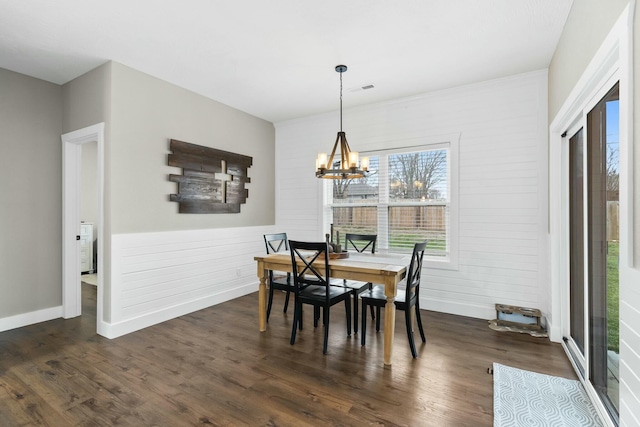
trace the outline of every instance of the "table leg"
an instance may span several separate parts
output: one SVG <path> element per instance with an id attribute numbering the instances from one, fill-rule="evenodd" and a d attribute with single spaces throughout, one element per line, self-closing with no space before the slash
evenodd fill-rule
<path id="1" fill-rule="evenodd" d="M 264 264 L 258 261 L 257 274 L 260 280 L 259 287 L 259 327 L 261 332 L 266 330 L 267 323 L 266 320 L 267 290 L 266 284 L 268 275 L 268 271 L 264 269 Z"/>
<path id="2" fill-rule="evenodd" d="M 394 301 L 396 293 L 396 283 L 385 283 L 385 293 L 387 300 L 384 311 L 385 315 L 384 326 L 384 364 L 389 366 L 391 365 L 394 336 L 395 326 L 395 314 L 396 310 Z"/>

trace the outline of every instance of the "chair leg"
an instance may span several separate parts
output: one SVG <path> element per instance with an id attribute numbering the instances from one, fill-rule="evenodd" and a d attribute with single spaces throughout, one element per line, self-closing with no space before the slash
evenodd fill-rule
<path id="1" fill-rule="evenodd" d="M 407 332 L 407 334 L 413 358 L 417 358 L 417 351 L 415 345 L 412 328 L 410 310 L 406 310 L 408 311 L 405 311 L 405 320 Z"/>
<path id="2" fill-rule="evenodd" d="M 353 317 L 354 321 L 353 326 L 354 334 L 358 333 L 358 299 L 359 301 L 358 295 L 354 290 L 352 293 L 354 299 L 353 306 Z"/>
<path id="3" fill-rule="evenodd" d="M 380 330 L 380 307 L 376 307 L 376 319 L 375 317 L 376 323 L 376 332 L 379 332 Z"/>
<path id="4" fill-rule="evenodd" d="M 271 285 L 269 288 L 269 293 L 267 310 L 266 317 L 267 322 L 268 322 L 272 306 L 273 294 L 273 288 Z"/>
<path id="5" fill-rule="evenodd" d="M 329 307 L 325 305 L 323 312 L 323 317 L 325 321 L 324 330 L 324 339 L 323 350 L 323 354 L 327 354 L 328 341 L 329 327 Z"/>
<path id="6" fill-rule="evenodd" d="M 301 302 L 300 304 L 298 320 L 299 329 L 302 330 L 303 328 L 303 306 Z M 295 307 L 295 304 L 294 305 Z"/>
<path id="7" fill-rule="evenodd" d="M 423 344 L 426 340 L 422 324 L 419 306 L 416 304 L 415 306 L 416 318 L 419 330 Z"/>
<path id="8" fill-rule="evenodd" d="M 283 312 L 286 313 L 288 308 L 290 293 L 290 291 L 286 291 L 286 297 Z"/>
<path id="9" fill-rule="evenodd" d="M 361 342 L 361 346 L 365 346 L 366 336 L 366 330 L 367 316 L 363 314 L 366 313 L 366 307 L 367 305 L 364 299 L 362 299 L 362 314 L 363 312 L 362 321 L 360 334 Z M 373 310 L 373 306 L 370 306 L 372 310 Z"/>
<path id="10" fill-rule="evenodd" d="M 372 320 L 375 319 L 374 308 L 374 306 L 372 305 L 368 306 L 370 307 L 371 316 Z M 369 283 L 369 290 L 372 290 L 373 288 L 373 284 L 371 283 Z M 364 314 L 364 309 L 363 312 Z"/>
<path id="11" fill-rule="evenodd" d="M 317 328 L 318 324 L 319 316 L 320 318 L 319 311 L 319 306 L 314 306 L 314 328 Z"/>
<path id="12" fill-rule="evenodd" d="M 351 334 L 351 326 L 352 328 L 351 321 L 351 299 L 350 297 L 346 299 L 345 300 L 345 309 L 346 315 L 347 329 L 348 335 L 350 338 Z"/>
<path id="13" fill-rule="evenodd" d="M 290 341 L 290 343 L 292 346 L 295 342 L 298 324 L 299 318 L 301 313 L 300 312 L 301 306 L 300 308 L 298 303 L 294 303 L 294 316 L 292 330 Z"/>

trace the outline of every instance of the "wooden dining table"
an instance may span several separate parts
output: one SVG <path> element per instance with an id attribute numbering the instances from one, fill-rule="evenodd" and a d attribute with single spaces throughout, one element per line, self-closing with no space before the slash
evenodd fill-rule
<path id="1" fill-rule="evenodd" d="M 394 301 L 397 291 L 397 284 L 405 277 L 410 255 L 394 254 L 373 254 L 349 253 L 349 257 L 341 259 L 329 259 L 330 278 L 335 278 L 367 282 L 384 285 L 384 290 L 387 300 L 384 312 L 384 365 L 392 365 L 392 352 L 395 324 L 395 306 Z M 261 332 L 267 329 L 266 310 L 268 293 L 267 288 L 269 270 L 288 272 L 292 272 L 292 261 L 290 253 L 279 253 L 253 257 L 257 264 L 257 274 L 260 280 L 259 287 L 259 327 Z"/>

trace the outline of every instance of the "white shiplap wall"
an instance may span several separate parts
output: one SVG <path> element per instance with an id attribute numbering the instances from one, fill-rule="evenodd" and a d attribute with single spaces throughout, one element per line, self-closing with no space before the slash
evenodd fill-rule
<path id="1" fill-rule="evenodd" d="M 253 257 L 265 253 L 263 234 L 275 232 L 273 226 L 212 229 L 113 235 L 112 243 L 111 322 L 102 326 L 107 337 L 112 338 L 241 296 L 257 291 L 258 287 L 256 264 Z"/>
<path id="2" fill-rule="evenodd" d="M 423 141 L 436 141 L 439 135 L 459 135 L 459 264 L 457 270 L 425 268 L 422 283 L 423 308 L 488 319 L 495 317 L 494 302 L 541 308 L 545 313 L 548 307 L 547 190 L 547 71 L 535 72 L 357 108 L 348 108 L 349 96 L 366 96 L 366 92 L 344 95 L 344 129 L 353 150 L 362 151 L 418 145 Z M 317 152 L 330 150 L 339 126 L 338 113 L 333 113 L 276 123 L 276 223 L 279 228 L 302 239 L 322 239 L 322 183 L 313 174 Z"/>
<path id="3" fill-rule="evenodd" d="M 640 427 L 640 270 L 627 266 L 621 267 L 620 308 L 620 364 L 619 368 L 620 376 L 620 427 Z"/>

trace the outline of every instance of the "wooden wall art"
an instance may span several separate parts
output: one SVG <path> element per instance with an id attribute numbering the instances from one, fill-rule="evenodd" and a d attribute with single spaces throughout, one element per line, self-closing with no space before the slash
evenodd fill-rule
<path id="1" fill-rule="evenodd" d="M 168 155 L 168 165 L 182 168 L 182 175 L 169 174 L 169 180 L 178 184 L 178 194 L 170 194 L 170 200 L 179 203 L 179 213 L 195 213 L 199 214 L 214 213 L 239 213 L 241 204 L 246 203 L 249 189 L 245 189 L 245 183 L 249 183 L 248 169 L 252 164 L 252 157 L 206 147 L 171 139 L 169 150 L 173 153 Z"/>

